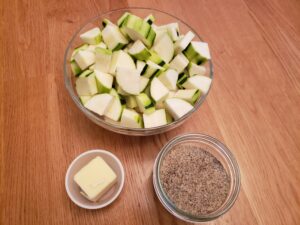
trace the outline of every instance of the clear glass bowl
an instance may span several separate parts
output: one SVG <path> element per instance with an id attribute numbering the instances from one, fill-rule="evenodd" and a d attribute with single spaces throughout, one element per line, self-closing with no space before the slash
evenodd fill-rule
<path id="1" fill-rule="evenodd" d="M 153 171 L 153 182 L 154 188 L 159 200 L 166 209 L 172 214 L 178 218 L 185 221 L 190 222 L 204 222 L 213 220 L 219 217 L 224 214 L 232 207 L 236 200 L 238 196 L 240 188 L 240 175 L 239 168 L 237 162 L 234 157 L 230 151 L 226 146 L 216 139 L 207 135 L 201 134 L 184 134 L 176 137 L 167 143 L 162 149 L 158 155 L 155 161 Z M 230 189 L 227 197 L 225 201 L 220 208 L 213 212 L 209 214 L 200 216 L 195 216 L 188 214 L 177 208 L 167 196 L 160 181 L 160 167 L 162 162 L 169 151 L 173 149 L 173 147 L 180 145 L 184 145 L 186 144 L 191 145 L 191 144 L 201 148 L 207 151 L 217 158 L 221 163 L 227 172 L 231 180 L 230 185 Z"/>
<path id="2" fill-rule="evenodd" d="M 114 123 L 104 120 L 104 117 L 98 115 L 92 112 L 87 109 L 82 105 L 78 96 L 75 89 L 75 78 L 72 73 L 69 61 L 74 48 L 78 47 L 82 42 L 80 38 L 80 34 L 96 26 L 102 27 L 102 20 L 106 18 L 112 21 L 112 22 L 116 22 L 120 16 L 122 16 L 124 12 L 130 12 L 134 14 L 143 18 L 150 14 L 152 14 L 156 19 L 155 23 L 159 25 L 169 23 L 176 22 L 179 24 L 180 32 L 184 34 L 189 31 L 193 31 L 195 34 L 194 40 L 202 40 L 195 30 L 178 18 L 168 13 L 153 9 L 147 8 L 132 8 L 126 8 L 109 11 L 89 20 L 80 27 L 75 33 L 69 43 L 66 50 L 64 58 L 64 78 L 66 87 L 71 97 L 79 109 L 92 121 L 98 125 L 102 127 L 111 131 L 127 135 L 144 136 L 156 134 L 168 131 L 180 125 L 196 111 L 204 101 L 208 93 L 200 97 L 198 101 L 195 104 L 193 109 L 189 113 L 177 120 L 169 124 L 157 127 L 151 128 L 130 128 L 124 127 Z M 205 65 L 207 71 L 207 75 L 213 80 L 213 67 L 212 62 L 210 59 Z"/>

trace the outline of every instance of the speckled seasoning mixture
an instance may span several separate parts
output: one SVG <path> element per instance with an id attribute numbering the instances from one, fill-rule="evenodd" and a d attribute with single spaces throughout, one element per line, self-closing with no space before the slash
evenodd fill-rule
<path id="1" fill-rule="evenodd" d="M 229 192 L 230 186 L 230 178 L 223 166 L 218 159 L 208 152 L 196 146 L 188 145 L 175 146 L 165 157 L 160 168 L 160 177 L 163 188 L 170 200 L 175 204 L 177 208 L 189 214 L 197 216 L 201 215 L 205 215 L 215 211 L 224 203 Z"/>

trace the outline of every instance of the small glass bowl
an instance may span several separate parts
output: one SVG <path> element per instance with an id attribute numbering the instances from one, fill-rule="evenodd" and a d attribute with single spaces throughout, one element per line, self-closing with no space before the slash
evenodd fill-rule
<path id="1" fill-rule="evenodd" d="M 179 119 L 169 124 L 152 128 L 128 128 L 109 121 L 85 108 L 81 103 L 75 89 L 75 78 L 71 71 L 71 67 L 69 61 L 74 48 L 79 46 L 83 42 L 80 38 L 80 34 L 96 26 L 103 27 L 101 23 L 103 19 L 108 19 L 115 23 L 125 12 L 129 12 L 143 18 L 151 14 L 156 18 L 155 24 L 164 24 L 177 22 L 181 33 L 184 34 L 189 31 L 194 32 L 195 36 L 194 40 L 198 41 L 202 40 L 195 30 L 178 18 L 168 13 L 153 9 L 147 8 L 139 8 L 132 7 L 128 8 L 125 8 L 114 10 L 104 13 L 89 20 L 85 23 L 75 32 L 67 47 L 64 58 L 64 78 L 66 87 L 71 97 L 79 109 L 92 121 L 98 125 L 108 130 L 118 133 L 137 136 L 147 136 L 165 132 L 174 128 L 180 125 L 196 111 L 204 101 L 209 92 L 198 99 L 191 111 Z M 203 65 L 206 67 L 207 75 L 213 80 L 213 65 L 211 59 Z"/>
<path id="2" fill-rule="evenodd" d="M 182 220 L 189 222 L 205 222 L 213 220 L 221 216 L 227 212 L 231 208 L 235 202 L 238 196 L 240 188 L 240 175 L 239 168 L 237 162 L 234 157 L 230 151 L 226 146 L 216 139 L 207 135 L 201 134 L 187 134 L 178 136 L 173 139 L 166 144 L 162 149 L 156 158 L 153 170 L 153 182 L 154 188 L 159 200 L 166 209 L 172 214 L 176 217 Z M 172 149 L 176 146 L 185 144 L 191 144 L 201 148 L 207 151 L 217 158 L 221 163 L 227 172 L 230 177 L 230 189 L 227 197 L 225 201 L 220 208 L 213 212 L 206 215 L 196 216 L 188 214 L 177 208 L 167 196 L 160 181 L 160 167 L 165 157 L 171 149 Z"/>

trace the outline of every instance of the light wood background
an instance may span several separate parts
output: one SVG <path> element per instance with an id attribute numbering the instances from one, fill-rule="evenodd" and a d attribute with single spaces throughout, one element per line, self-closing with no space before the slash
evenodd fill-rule
<path id="1" fill-rule="evenodd" d="M 0 105 L 1 146 L 0 159 L 1 178 L 0 183 L 0 225 L 70 224 L 79 225 L 107 224 L 186 224 L 172 217 L 161 205 L 154 194 L 151 180 L 152 166 L 159 149 L 170 139 L 179 134 L 190 132 L 202 132 L 220 139 L 231 149 L 239 162 L 242 178 L 242 188 L 236 204 L 227 214 L 210 224 L 276 225 L 282 224 L 295 225 L 300 223 L 300 2 L 296 0 L 186 0 L 182 1 L 130 0 L 114 1 L 90 0 L 80 1 L 0 0 L 1 17 L 0 50 L 1 54 Z M 128 6 L 139 6 L 156 8 L 175 14 L 196 29 L 210 45 L 215 67 L 215 78 L 211 92 L 206 101 L 197 113 L 181 127 L 167 133 L 150 137 L 128 137 L 109 132 L 93 124 L 78 110 L 65 89 L 63 79 L 63 55 L 68 42 L 73 32 L 87 19 L 108 10 Z M 64 176 L 69 163 L 79 154 L 87 150 L 97 148 L 108 149 L 117 155 L 123 162 L 126 170 L 126 183 L 123 191 L 115 203 L 103 210 L 89 211 L 79 208 L 69 200 L 64 187 Z"/>

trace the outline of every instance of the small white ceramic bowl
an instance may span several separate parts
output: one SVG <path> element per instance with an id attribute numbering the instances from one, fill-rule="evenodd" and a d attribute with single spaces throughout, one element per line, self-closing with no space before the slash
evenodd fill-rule
<path id="1" fill-rule="evenodd" d="M 81 154 L 73 160 L 68 169 L 66 174 L 65 181 L 65 185 L 67 193 L 70 198 L 74 203 L 80 207 L 87 209 L 98 209 L 107 206 L 113 202 L 119 195 L 124 185 L 125 175 L 123 166 L 118 158 L 113 154 L 107 151 L 103 150 L 90 150 Z M 89 201 L 80 193 L 80 189 L 73 179 L 75 174 L 91 160 L 97 156 L 102 157 L 105 161 L 115 172 L 117 174 L 118 180 L 116 184 L 96 202 Z"/>

